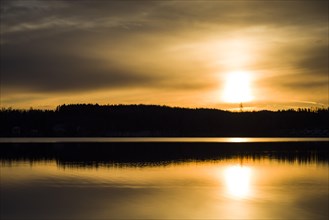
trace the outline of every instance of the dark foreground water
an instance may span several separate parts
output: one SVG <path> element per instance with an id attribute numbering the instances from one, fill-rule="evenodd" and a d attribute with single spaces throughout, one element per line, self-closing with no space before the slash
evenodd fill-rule
<path id="1" fill-rule="evenodd" d="M 164 143 L 57 143 L 3 143 L 0 147 L 1 158 L 0 219 L 127 219 L 290 219 L 329 219 L 329 181 L 328 142 L 298 142 L 224 143 L 186 143 L 182 142 Z"/>

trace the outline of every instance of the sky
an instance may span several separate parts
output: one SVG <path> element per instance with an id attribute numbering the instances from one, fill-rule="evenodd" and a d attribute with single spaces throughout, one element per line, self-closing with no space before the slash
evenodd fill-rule
<path id="1" fill-rule="evenodd" d="M 246 109 L 279 109 L 303 107 L 328 107 L 329 80 L 328 71 L 328 1 L 311 0 L 297 1 L 227 1 L 223 0 L 213 1 L 124 1 L 82 0 L 70 1 L 48 0 L 3 0 L 1 4 L 1 30 L 0 34 L 1 76 L 1 107 L 54 109 L 57 105 L 75 103 L 123 104 L 151 104 L 198 108 L 208 108 L 231 109 L 238 108 L 241 102 Z"/>

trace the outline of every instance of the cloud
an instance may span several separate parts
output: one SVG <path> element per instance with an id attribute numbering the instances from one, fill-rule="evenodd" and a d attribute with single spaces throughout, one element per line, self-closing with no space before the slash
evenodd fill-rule
<path id="1" fill-rule="evenodd" d="M 58 93 L 119 89 L 137 88 L 167 90 L 171 92 L 176 90 L 195 91 L 213 90 L 222 86 L 222 78 L 217 76 L 237 67 L 259 73 L 259 77 L 264 80 L 263 84 L 276 90 L 281 89 L 303 93 L 314 89 L 324 92 L 328 85 L 326 79 L 328 72 L 328 2 L 324 1 L 243 1 L 239 2 L 219 1 L 61 1 L 16 1 L 1 2 L 1 87 L 7 94 L 15 89 L 53 94 Z M 242 43 L 237 45 L 233 42 Z"/>
<path id="2" fill-rule="evenodd" d="M 152 43 L 147 43 L 143 40 L 133 39 L 129 36 L 112 34 L 110 33 L 99 37 L 94 35 L 94 33 L 86 33 L 82 30 L 79 31 L 62 33 L 50 36 L 46 38 L 29 40 L 28 42 L 16 44 L 9 43 L 2 46 L 3 55 L 2 76 L 2 81 L 4 88 L 16 88 L 25 89 L 28 91 L 51 92 L 75 92 L 91 90 L 126 88 L 166 88 L 176 90 L 183 89 L 187 90 L 192 89 L 203 89 L 215 83 L 198 79 L 196 69 L 200 71 L 204 68 L 189 62 L 189 60 L 180 60 L 187 66 L 176 66 L 168 65 L 169 62 L 173 63 L 178 61 L 170 58 L 171 52 L 163 51 Z M 185 74 L 189 74 L 191 78 L 187 82 Z"/>
<path id="3" fill-rule="evenodd" d="M 313 45 L 307 50 L 305 52 L 301 57 L 303 57 L 295 65 L 304 70 L 306 74 L 308 73 L 313 75 L 321 75 L 324 77 L 328 77 L 329 71 L 329 67 L 328 63 L 329 57 L 329 45 L 324 43 L 324 44 L 317 45 Z"/>
<path id="4" fill-rule="evenodd" d="M 328 2 L 323 1 L 295 2 L 237 2 L 195 1 L 169 1 L 165 2 L 159 1 L 112 1 L 108 2 L 102 1 L 84 1 L 77 3 L 73 1 L 24 1 L 6 1 L 1 8 L 3 13 L 3 26 L 8 27 L 8 31 L 19 30 L 28 30 L 47 27 L 52 25 L 58 28 L 70 25 L 82 28 L 98 28 L 103 27 L 107 28 L 116 27 L 129 28 L 130 26 L 147 27 L 151 30 L 163 30 L 172 31 L 174 30 L 196 28 L 212 25 L 218 28 L 234 27 L 263 26 L 279 28 L 289 26 L 294 26 L 302 28 L 311 27 L 326 26 L 328 10 Z"/>
<path id="5" fill-rule="evenodd" d="M 102 60 L 87 58 L 68 52 L 59 51 L 54 48 L 49 48 L 42 43 L 31 44 L 22 46 L 12 45 L 4 45 L 5 56 L 3 58 L 2 73 L 2 84 L 32 90 L 46 92 L 71 91 L 91 89 L 100 89 L 105 87 L 110 88 L 131 86 L 129 87 L 139 86 L 149 83 L 156 79 L 151 75 L 144 75 L 133 70 L 126 70 L 122 67 L 117 66 L 115 63 L 106 63 L 106 69 Z M 68 51 L 72 48 L 67 47 Z"/>

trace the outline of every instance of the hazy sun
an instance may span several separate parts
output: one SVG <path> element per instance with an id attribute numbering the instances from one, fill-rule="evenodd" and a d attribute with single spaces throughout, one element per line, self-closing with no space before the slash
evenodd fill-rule
<path id="1" fill-rule="evenodd" d="M 223 98 L 223 101 L 231 103 L 235 103 L 246 102 L 251 101 L 253 98 L 251 92 L 251 77 L 249 73 L 245 72 L 232 72 L 227 75 L 225 81 L 225 85 L 222 98 Z"/>

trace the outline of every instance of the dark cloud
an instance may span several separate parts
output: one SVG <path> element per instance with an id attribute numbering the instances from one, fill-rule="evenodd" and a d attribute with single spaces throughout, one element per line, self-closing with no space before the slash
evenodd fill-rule
<path id="1" fill-rule="evenodd" d="M 2 45 L 2 64 L 1 68 L 2 76 L 2 83 L 5 88 L 16 88 L 25 89 L 29 91 L 50 92 L 74 92 L 98 89 L 131 88 L 159 88 L 163 87 L 174 90 L 181 89 L 202 89 L 211 85 L 213 86 L 213 82 L 198 81 L 194 79 L 187 81 L 184 75 L 179 74 L 175 76 L 171 70 L 160 70 L 152 68 L 152 62 L 159 62 L 157 57 L 152 57 L 152 53 L 146 60 L 150 60 L 150 65 L 144 65 L 133 59 L 140 54 L 146 54 L 133 47 L 139 42 L 134 43 L 132 38 L 122 32 L 106 33 L 100 36 L 94 33 L 80 30 L 79 31 L 58 33 L 44 38 L 37 38 L 29 39 L 23 43 L 10 43 Z M 88 53 L 91 47 L 97 52 L 108 54 L 100 56 Z M 123 49 L 125 43 L 133 45 L 127 49 Z M 117 53 L 124 53 L 121 57 Z"/>
<path id="2" fill-rule="evenodd" d="M 2 15 L 3 33 L 20 32 L 28 32 L 40 29 L 49 29 L 54 28 L 58 29 L 67 28 L 80 29 L 115 28 L 117 27 L 126 28 L 130 26 L 138 26 L 147 13 L 148 8 L 152 7 L 152 2 L 145 3 L 141 1 L 136 2 L 132 1 L 126 2 L 112 1 L 110 2 L 104 1 L 28 1 L 22 0 L 24 1 L 6 1 L 2 7 L 3 17 Z"/>
<path id="3" fill-rule="evenodd" d="M 305 74 L 310 74 L 314 76 L 317 75 L 321 75 L 325 77 L 329 75 L 329 66 L 328 62 L 329 58 L 329 48 L 328 44 L 323 44 L 321 45 L 313 45 L 301 55 L 302 59 L 301 57 L 297 64 L 296 62 L 296 66 L 302 69 L 303 69 Z"/>
<path id="4" fill-rule="evenodd" d="M 281 85 L 283 86 L 292 89 L 290 88 L 301 90 L 308 90 L 310 91 L 314 89 L 321 89 L 324 91 L 328 90 L 328 81 L 324 80 L 311 80 L 307 82 L 304 80 L 297 79 L 295 80 L 288 80 L 290 81 L 282 80 L 282 81 Z"/>
<path id="5" fill-rule="evenodd" d="M 153 75 L 144 75 L 133 70 L 126 70 L 122 67 L 108 61 L 105 68 L 104 61 L 80 56 L 74 53 L 58 51 L 53 48 L 47 48 L 47 46 L 39 43 L 29 44 L 24 46 L 10 45 L 4 45 L 2 50 L 6 53 L 2 60 L 3 64 L 1 68 L 2 76 L 2 84 L 32 90 L 48 92 L 55 91 L 71 91 L 91 89 L 126 87 L 142 86 L 150 83 L 156 79 Z M 70 50 L 69 46 L 67 49 Z"/>
<path id="6" fill-rule="evenodd" d="M 135 1 L 27 1 L 23 0 L 21 1 L 6 1 L 2 6 L 2 23 L 7 31 L 20 30 L 24 30 L 24 23 L 27 31 L 29 30 L 28 26 L 45 27 L 47 22 L 51 26 L 59 28 L 62 26 L 81 26 L 82 28 L 117 27 L 126 28 L 130 26 L 134 26 L 154 28 L 157 30 L 173 30 L 183 28 L 198 28 L 198 25 L 211 24 L 220 27 L 229 27 L 254 26 L 261 25 L 281 27 L 288 26 L 297 26 L 304 28 L 307 26 L 322 26 L 326 24 L 328 16 L 328 2 L 324 1 L 290 1 L 286 2 L 278 1 L 254 1 L 250 2 L 240 1 L 236 2 L 219 1 Z M 57 23 L 53 21 L 57 19 Z"/>

